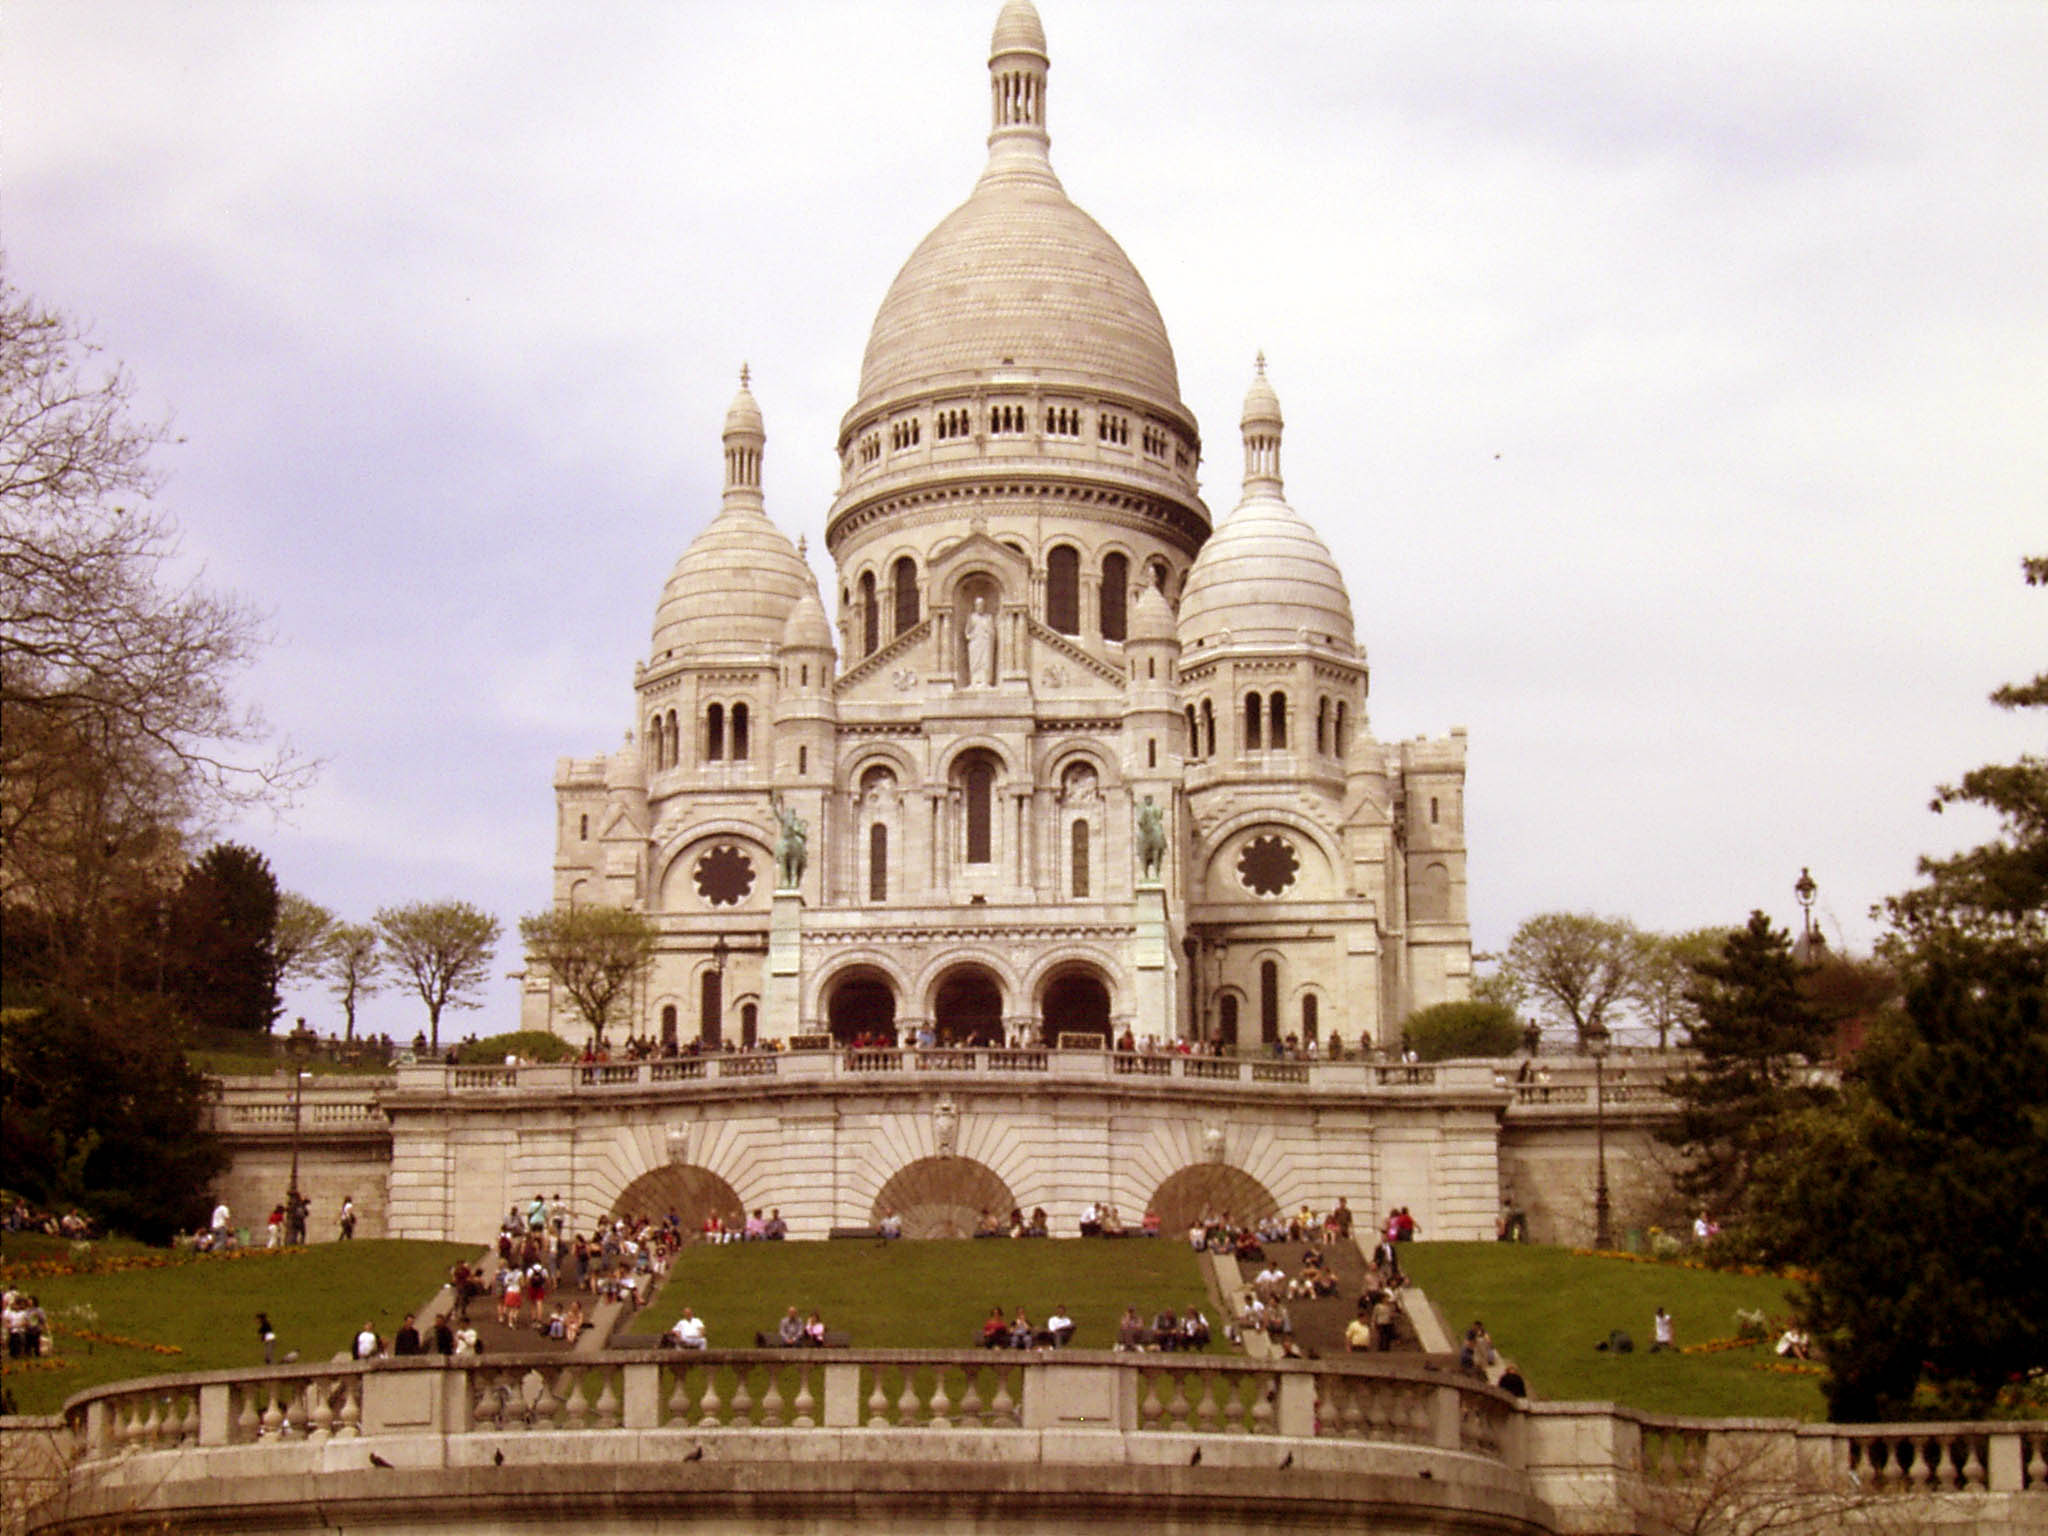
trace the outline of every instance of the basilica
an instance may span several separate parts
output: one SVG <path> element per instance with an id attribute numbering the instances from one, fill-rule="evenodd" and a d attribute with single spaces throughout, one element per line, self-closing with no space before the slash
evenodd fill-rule
<path id="1" fill-rule="evenodd" d="M 836 590 L 822 595 L 804 551 L 770 517 L 764 493 L 765 421 L 744 373 L 725 423 L 722 506 L 673 566 L 634 678 L 637 712 L 621 751 L 558 763 L 554 902 L 643 912 L 659 931 L 655 961 L 612 1030 L 683 1048 L 787 1043 L 1102 1044 L 1125 1037 L 1225 1049 L 1391 1047 L 1411 1010 L 1469 995 L 1463 736 L 1383 744 L 1369 727 L 1369 669 L 1341 570 L 1283 489 L 1281 402 L 1259 359 L 1243 404 L 1243 473 L 1234 508 L 1214 522 L 1198 488 L 1203 446 L 1158 308 L 1124 251 L 1063 189 L 1049 159 L 1046 41 L 1031 0 L 1007 0 L 992 36 L 988 163 L 969 194 L 911 253 L 880 305 L 837 445 L 842 478 L 823 528 Z M 585 1043 L 588 1029 L 538 966 L 528 969 L 522 1022 Z"/>

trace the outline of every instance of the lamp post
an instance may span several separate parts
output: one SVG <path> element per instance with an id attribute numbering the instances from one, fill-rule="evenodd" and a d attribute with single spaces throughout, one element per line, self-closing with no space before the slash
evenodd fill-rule
<path id="1" fill-rule="evenodd" d="M 308 1074 L 301 1065 L 307 1043 L 304 1019 L 300 1018 L 288 1038 L 288 1048 L 293 1074 L 292 1115 L 292 1143 L 286 1207 L 286 1232 L 288 1241 L 304 1242 L 304 1220 L 299 1178 L 303 1085 Z"/>
<path id="2" fill-rule="evenodd" d="M 1611 1247 L 1611 1211 L 1604 1140 L 1604 1061 L 1609 1039 L 1607 1029 L 1603 1025 L 1588 1036 L 1587 1042 L 1595 1067 L 1596 1189 L 1595 1194 L 1595 1248 L 1601 1251 L 1609 1251 Z"/>
<path id="3" fill-rule="evenodd" d="M 1800 947 L 1800 958 L 1807 963 L 1812 963 L 1814 934 L 1811 913 L 1817 890 L 1817 884 L 1813 879 L 1808 868 L 1803 866 L 1799 880 L 1794 885 L 1794 892 L 1802 911 L 1802 937 Z"/>

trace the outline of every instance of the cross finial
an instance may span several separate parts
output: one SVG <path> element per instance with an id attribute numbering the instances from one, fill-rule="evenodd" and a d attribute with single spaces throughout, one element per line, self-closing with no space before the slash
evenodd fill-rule
<path id="1" fill-rule="evenodd" d="M 1262 349 L 1256 354 L 1256 371 L 1257 377 L 1263 379 L 1266 371 L 1266 360 Z"/>
<path id="2" fill-rule="evenodd" d="M 747 363 L 743 362 L 740 372 L 740 381 L 743 389 L 750 385 L 750 369 Z"/>

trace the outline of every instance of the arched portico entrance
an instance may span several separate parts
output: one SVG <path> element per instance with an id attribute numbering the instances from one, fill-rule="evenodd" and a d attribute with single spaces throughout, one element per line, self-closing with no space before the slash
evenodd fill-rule
<path id="1" fill-rule="evenodd" d="M 1056 1044 L 1063 1034 L 1093 1034 L 1108 1038 L 1110 1034 L 1111 1002 L 1109 988 L 1097 973 L 1085 968 L 1072 968 L 1057 974 L 1045 987 L 1041 1001 L 1041 1018 L 1044 1041 Z"/>
<path id="2" fill-rule="evenodd" d="M 858 967 L 833 980 L 827 1004 L 828 1027 L 835 1041 L 842 1045 L 865 1039 L 894 1043 L 896 1032 L 896 1001 L 893 987 L 879 971 Z"/>
<path id="3" fill-rule="evenodd" d="M 1194 1164 L 1181 1168 L 1160 1183 L 1149 1204 L 1159 1214 L 1162 1230 L 1172 1235 L 1184 1234 L 1193 1224 L 1205 1218 L 1226 1219 L 1239 1226 L 1253 1223 L 1278 1211 L 1278 1202 L 1260 1181 L 1242 1170 L 1221 1162 Z"/>
<path id="4" fill-rule="evenodd" d="M 994 975 L 981 966 L 961 966 L 948 973 L 939 984 L 935 999 L 935 1022 L 941 1042 L 956 1044 L 997 1045 L 1004 1044 L 1002 988 Z"/>
<path id="5" fill-rule="evenodd" d="M 1005 1220 L 1016 1202 L 1000 1175 L 978 1161 L 956 1156 L 922 1158 L 904 1167 L 888 1180 L 874 1202 L 871 1218 L 877 1223 L 892 1210 L 901 1220 L 906 1238 L 959 1238 L 972 1236 L 983 1211 Z"/>
<path id="6" fill-rule="evenodd" d="M 685 1234 L 701 1230 L 706 1219 L 714 1214 L 727 1222 L 742 1211 L 740 1199 L 729 1183 L 711 1170 L 692 1164 L 670 1164 L 649 1171 L 628 1184 L 613 1203 L 611 1215 L 631 1220 L 644 1217 L 656 1223 L 673 1213 Z"/>

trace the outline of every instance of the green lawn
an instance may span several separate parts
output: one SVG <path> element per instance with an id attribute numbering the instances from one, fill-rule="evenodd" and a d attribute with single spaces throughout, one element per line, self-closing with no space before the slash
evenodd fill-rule
<path id="1" fill-rule="evenodd" d="M 1184 1243 L 1165 1240 L 1080 1241 L 971 1240 L 744 1243 L 683 1249 L 654 1301 L 631 1327 L 637 1332 L 665 1330 L 687 1304 L 706 1322 L 713 1347 L 750 1347 L 756 1331 L 772 1333 L 786 1306 L 819 1310 L 828 1328 L 849 1331 L 854 1346 L 882 1348 L 963 1348 L 972 1346 L 992 1304 L 1012 1317 L 1019 1306 L 1039 1325 L 1055 1306 L 1066 1305 L 1077 1324 L 1077 1347 L 1110 1348 L 1125 1305 L 1136 1305 L 1148 1320 L 1163 1306 L 1199 1305 L 1217 1333 L 1212 1348 L 1227 1349 L 1196 1258 Z"/>
<path id="2" fill-rule="evenodd" d="M 325 1360 L 344 1350 L 366 1318 L 388 1339 L 405 1313 L 427 1302 L 456 1260 L 477 1254 L 475 1245 L 394 1241 L 326 1243 L 299 1250 L 220 1257 L 165 1252 L 115 1238 L 94 1244 L 91 1262 L 109 1273 L 58 1273 L 74 1266 L 70 1244 L 38 1236 L 7 1234 L 0 1248 L 0 1279 L 39 1298 L 56 1329 L 52 1355 L 26 1368 L 8 1360 L 4 1383 L 21 1413 L 53 1412 L 70 1393 L 102 1382 L 163 1373 L 239 1367 L 263 1362 L 254 1314 L 266 1310 L 277 1333 L 277 1357 L 296 1349 L 305 1360 Z M 122 1263 L 152 1266 L 120 1269 Z"/>
<path id="3" fill-rule="evenodd" d="M 1519 1363 L 1534 1395 L 1545 1399 L 1612 1401 L 1650 1412 L 1703 1416 L 1824 1418 L 1818 1371 L 1793 1375 L 1767 1368 L 1778 1363 L 1768 1343 L 1711 1353 L 1649 1353 L 1652 1314 L 1660 1304 L 1674 1316 L 1679 1348 L 1734 1336 L 1737 1308 L 1760 1309 L 1780 1325 L 1788 1310 L 1786 1281 L 1519 1244 L 1429 1242 L 1403 1246 L 1403 1264 L 1439 1310 L 1456 1340 L 1475 1319 L 1483 1319 L 1501 1352 Z M 1616 1327 L 1630 1333 L 1637 1348 L 1630 1354 L 1599 1352 L 1593 1346 Z"/>

